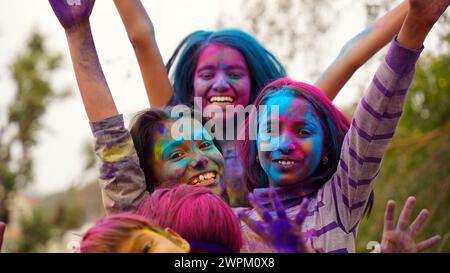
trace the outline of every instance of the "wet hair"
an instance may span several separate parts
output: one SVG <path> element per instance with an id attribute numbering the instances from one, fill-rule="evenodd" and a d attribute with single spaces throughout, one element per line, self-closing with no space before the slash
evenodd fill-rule
<path id="1" fill-rule="evenodd" d="M 151 109 L 140 112 L 133 119 L 130 133 L 132 137 L 134 146 L 138 155 L 140 167 L 144 174 L 146 183 L 147 191 L 152 192 L 163 182 L 157 178 L 153 167 L 151 163 L 153 161 L 154 145 L 157 141 L 156 136 L 156 132 L 168 121 L 175 121 L 182 117 L 172 117 L 171 114 L 173 107 L 168 107 L 160 109 Z M 194 119 L 197 117 L 201 117 L 201 114 L 196 114 L 192 109 L 184 108 L 190 111 L 183 116 L 186 117 L 190 116 Z M 214 145 L 221 151 L 217 143 L 213 141 Z M 200 120 L 203 125 L 204 120 Z"/>
<path id="2" fill-rule="evenodd" d="M 162 234 L 166 233 L 162 229 L 152 224 L 150 221 L 143 217 L 137 215 L 127 213 L 117 214 L 103 217 L 97 220 L 94 226 L 89 229 L 83 236 L 80 245 L 80 253 L 111 253 L 118 252 L 121 245 L 128 239 L 134 231 L 147 229 Z M 166 237 L 175 243 L 170 237 Z"/>
<path id="3" fill-rule="evenodd" d="M 196 31 L 184 38 L 178 46 L 166 65 L 166 68 L 169 74 L 176 61 L 176 67 L 172 77 L 173 86 L 176 99 L 183 104 L 193 106 L 194 88 L 194 77 L 199 57 L 203 49 L 211 44 L 227 46 L 237 50 L 243 55 L 248 67 L 251 80 L 251 87 L 250 102 L 252 102 L 262 88 L 271 81 L 286 76 L 286 72 L 284 67 L 274 55 L 266 49 L 255 39 L 250 35 L 240 30 L 234 29 L 225 29 L 217 31 Z"/>
<path id="4" fill-rule="evenodd" d="M 239 252 L 243 244 L 242 236 L 239 221 L 231 209 L 221 198 L 206 187 L 181 184 L 172 188 L 160 189 L 156 190 L 151 196 L 146 197 L 137 210 L 136 213 L 151 220 L 159 226 L 165 228 L 169 227 L 190 243 L 191 247 L 191 252 Z"/>
<path id="5" fill-rule="evenodd" d="M 317 189 L 329 180 L 336 171 L 339 163 L 342 145 L 346 134 L 350 126 L 350 122 L 343 112 L 336 107 L 332 103 L 320 89 L 307 83 L 294 81 L 287 78 L 281 78 L 267 85 L 260 93 L 254 102 L 256 109 L 265 104 L 273 96 L 282 92 L 289 96 L 305 99 L 313 106 L 319 118 L 322 127 L 324 131 L 324 140 L 328 161 L 321 164 L 315 169 L 310 178 L 316 182 Z M 250 191 L 258 187 L 268 187 L 269 184 L 267 175 L 264 171 L 259 163 L 255 159 L 258 154 L 258 150 L 256 140 L 250 140 L 248 137 L 238 143 L 238 151 L 243 168 L 247 175 L 247 185 Z M 259 126 L 256 113 L 252 113 L 246 120 L 245 128 L 249 128 L 255 122 Z M 366 209 L 368 215 L 373 205 L 373 191 L 369 198 L 369 202 Z"/>

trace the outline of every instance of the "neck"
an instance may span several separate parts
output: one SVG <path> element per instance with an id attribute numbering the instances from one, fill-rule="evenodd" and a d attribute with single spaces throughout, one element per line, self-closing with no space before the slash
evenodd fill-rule
<path id="1" fill-rule="evenodd" d="M 276 191 L 278 197 L 286 209 L 300 204 L 304 197 L 310 196 L 314 194 L 318 189 L 315 182 L 311 180 L 304 181 L 291 185 L 281 186 L 279 185 L 271 187 Z M 253 192 L 263 205 L 269 209 L 273 209 L 271 200 L 269 196 L 269 188 L 256 188 Z"/>

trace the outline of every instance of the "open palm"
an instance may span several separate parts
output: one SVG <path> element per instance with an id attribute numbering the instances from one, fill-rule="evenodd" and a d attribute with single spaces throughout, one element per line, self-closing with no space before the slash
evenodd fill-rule
<path id="1" fill-rule="evenodd" d="M 267 243 L 279 252 L 290 253 L 302 253 L 311 251 L 307 247 L 305 243 L 302 231 L 302 226 L 307 213 L 309 202 L 307 198 L 303 199 L 295 219 L 290 219 L 286 213 L 281 203 L 273 190 L 270 191 L 270 196 L 272 200 L 272 204 L 276 211 L 277 217 L 273 217 L 268 210 L 258 203 L 253 194 L 249 194 L 249 200 L 250 204 L 261 217 L 262 221 L 252 219 L 245 211 L 239 214 L 239 218 L 244 222 Z"/>
<path id="2" fill-rule="evenodd" d="M 415 197 L 409 197 L 406 202 L 399 217 L 397 225 L 395 225 L 394 216 L 395 206 L 395 202 L 391 200 L 387 203 L 385 214 L 383 237 L 381 245 L 381 252 L 386 253 L 412 253 L 421 252 L 437 244 L 440 240 L 440 236 L 434 236 L 426 240 L 416 244 L 415 239 L 416 235 L 420 230 L 427 219 L 428 215 L 428 211 L 423 209 L 409 227 L 409 219 L 412 213 L 415 203 Z"/>

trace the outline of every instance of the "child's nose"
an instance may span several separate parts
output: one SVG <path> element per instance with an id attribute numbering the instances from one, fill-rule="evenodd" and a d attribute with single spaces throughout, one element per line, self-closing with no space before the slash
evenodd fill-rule
<path id="1" fill-rule="evenodd" d="M 229 85 L 228 81 L 225 76 L 226 75 L 218 75 L 216 80 L 213 85 L 213 90 L 217 92 L 224 92 L 228 90 L 229 89 Z"/>
<path id="2" fill-rule="evenodd" d="M 190 166 L 195 169 L 201 169 L 205 167 L 208 161 L 207 158 L 202 154 L 197 152 L 192 155 L 190 163 Z"/>
<path id="3" fill-rule="evenodd" d="M 294 149 L 295 151 L 295 144 L 293 141 L 293 140 L 289 134 L 282 134 L 280 137 L 279 147 L 278 149 L 283 153 L 288 153 L 293 151 Z"/>

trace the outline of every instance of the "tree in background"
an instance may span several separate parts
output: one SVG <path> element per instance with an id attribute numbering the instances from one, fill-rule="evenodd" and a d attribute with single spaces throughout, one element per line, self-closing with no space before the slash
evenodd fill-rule
<path id="1" fill-rule="evenodd" d="M 48 52 L 44 46 L 44 37 L 35 31 L 28 40 L 25 51 L 16 57 L 10 69 L 16 88 L 13 99 L 8 106 L 6 111 L 0 115 L 6 116 L 6 120 L 0 120 L 0 221 L 9 222 L 9 215 L 8 202 L 14 193 L 23 188 L 33 180 L 33 166 L 32 149 L 36 146 L 38 133 L 42 126 L 42 118 L 51 103 L 67 96 L 70 92 L 55 89 L 50 83 L 51 76 L 57 71 L 61 64 L 62 55 Z"/>
<path id="2" fill-rule="evenodd" d="M 447 27 L 447 34 L 441 36 L 440 42 L 441 48 L 440 52 L 423 55 L 419 61 L 413 83 L 409 91 L 403 115 L 398 127 L 397 132 L 383 161 L 382 168 L 375 187 L 375 203 L 372 215 L 368 219 L 363 221 L 359 228 L 358 251 L 365 251 L 367 242 L 379 240 L 382 232 L 384 207 L 388 199 L 395 199 L 399 205 L 411 194 L 417 197 L 416 213 L 422 208 L 428 208 L 430 212 L 429 221 L 417 240 L 422 240 L 434 234 L 441 234 L 442 242 L 430 251 L 437 252 L 450 252 L 450 219 L 448 215 L 450 203 L 450 110 L 448 106 L 450 102 L 450 31 Z M 447 16 L 443 21 L 443 26 L 448 25 L 449 19 Z"/>
<path id="3" fill-rule="evenodd" d="M 409 195 L 417 196 L 416 214 L 420 208 L 427 208 L 431 211 L 428 223 L 418 240 L 422 240 L 434 234 L 442 235 L 442 243 L 431 251 L 450 252 L 450 219 L 447 214 L 450 206 L 450 141 L 450 13 L 445 13 L 435 27 L 441 35 L 439 48 L 432 54 L 424 54 L 419 62 L 416 75 L 408 96 L 403 116 L 392 144 L 382 163 L 382 168 L 375 187 L 375 206 L 369 219 L 363 221 L 359 228 L 357 247 L 357 252 L 367 252 L 366 246 L 368 242 L 380 240 L 383 228 L 383 214 L 387 199 L 392 199 L 402 205 Z M 332 41 L 326 41 L 326 36 L 341 17 L 348 16 L 348 8 L 359 9 L 366 12 L 366 24 L 370 23 L 400 2 L 399 1 L 381 0 L 352 1 L 348 0 L 301 0 L 297 1 L 289 0 L 272 1 L 268 0 L 250 0 L 243 3 L 243 22 L 242 26 L 276 54 L 287 67 L 288 71 L 301 59 L 311 66 L 302 68 L 310 80 L 315 80 L 324 67 L 320 67 L 324 62 L 322 55 L 327 45 Z M 230 15 L 225 14 L 218 26 L 229 27 Z M 375 58 L 357 72 L 367 74 L 367 68 L 379 60 Z M 366 81 L 362 81 L 360 90 L 364 90 L 369 74 Z"/>
<path id="4" fill-rule="evenodd" d="M 341 1 L 328 1 L 306 0 L 297 1 L 293 0 L 282 0 L 278 1 L 264 0 L 248 0 L 242 2 L 242 16 L 236 20 L 241 21 L 240 28 L 250 32 L 253 35 L 268 48 L 273 50 L 288 70 L 300 57 L 308 66 L 305 71 L 309 77 L 313 77 L 317 78 L 324 67 L 321 68 L 316 65 L 323 61 L 320 53 L 323 52 L 325 45 L 320 42 L 322 37 L 328 32 L 339 12 L 337 7 Z M 224 15 L 219 23 L 219 27 L 228 27 L 229 22 L 233 22 L 237 19 L 231 19 Z M 314 48 L 314 52 L 310 51 Z"/>

